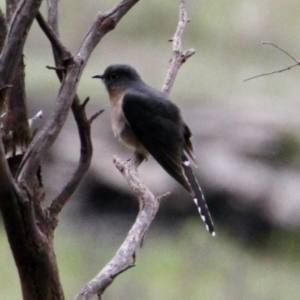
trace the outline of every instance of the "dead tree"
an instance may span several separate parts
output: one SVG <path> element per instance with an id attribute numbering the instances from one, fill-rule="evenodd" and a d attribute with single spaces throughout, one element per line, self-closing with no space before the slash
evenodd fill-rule
<path id="1" fill-rule="evenodd" d="M 91 138 L 91 124 L 101 111 L 88 118 L 85 113 L 85 107 L 89 99 L 81 101 L 75 92 L 84 69 L 93 50 L 105 34 L 114 29 L 123 16 L 136 4 L 139 0 L 123 0 L 105 13 L 98 13 L 77 52 L 73 54 L 65 47 L 59 37 L 58 17 L 58 0 L 47 0 L 47 21 L 39 11 L 43 0 L 6 0 L 6 13 L 0 12 L 0 86 L 1 120 L 0 159 L 0 208 L 7 236 L 19 275 L 24 300 L 63 300 L 64 296 L 59 277 L 58 268 L 53 247 L 53 233 L 58 224 L 57 217 L 74 192 L 90 165 L 93 150 Z M 36 135 L 31 133 L 26 109 L 25 66 L 23 62 L 23 48 L 32 24 L 35 19 L 48 39 L 52 48 L 55 63 L 55 67 L 48 67 L 55 71 L 61 83 L 52 117 Z M 134 265 L 131 258 L 135 256 L 135 252 L 157 211 L 161 197 L 155 197 L 140 180 L 136 170 L 138 162 L 135 158 L 127 163 L 121 162 L 118 158 L 114 158 L 115 164 L 139 198 L 141 209 L 133 226 L 124 242 L 110 263 L 92 280 L 84 287 L 76 299 L 89 299 L 96 294 L 100 296 L 117 275 Z M 42 178 L 42 170 L 41 161 L 48 149 L 53 144 L 65 123 L 68 114 L 71 110 L 77 125 L 81 145 L 79 163 L 72 176 L 57 196 L 46 206 L 44 202 L 45 194 Z M 195 50 L 181 51 L 181 38 L 187 19 L 184 0 L 180 1 L 180 21 L 173 39 L 173 53 L 163 90 L 168 93 L 173 83 L 177 71 L 182 63 L 193 54 Z"/>

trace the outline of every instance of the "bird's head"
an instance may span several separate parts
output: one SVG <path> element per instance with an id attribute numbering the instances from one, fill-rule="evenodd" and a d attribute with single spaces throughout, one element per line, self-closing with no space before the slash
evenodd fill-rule
<path id="1" fill-rule="evenodd" d="M 101 78 L 106 87 L 108 91 L 109 91 L 113 89 L 124 89 L 135 84 L 139 82 L 141 82 L 141 78 L 135 69 L 128 65 L 119 64 L 113 65 L 112 65 L 106 68 L 106 69 L 102 75 L 96 75 L 91 78 Z"/>

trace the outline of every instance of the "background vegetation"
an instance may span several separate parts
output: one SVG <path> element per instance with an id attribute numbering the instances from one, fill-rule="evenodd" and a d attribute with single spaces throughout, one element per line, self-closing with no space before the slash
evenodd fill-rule
<path id="1" fill-rule="evenodd" d="M 165 224 L 161 219 L 154 224 L 147 236 L 144 247 L 137 253 L 138 266 L 119 277 L 104 297 L 108 299 L 183 299 L 250 300 L 271 299 L 276 300 L 297 299 L 300 294 L 299 235 L 295 230 L 279 229 L 273 231 L 271 237 L 258 243 L 241 243 L 230 237 L 225 230 L 217 226 L 218 234 L 216 238 L 212 238 L 207 234 L 198 218 L 192 218 L 180 222 L 175 220 L 172 226 Z M 260 46 L 260 41 L 271 41 L 283 47 L 297 57 L 300 52 L 299 35 L 300 29 L 298 15 L 300 4 L 297 0 L 277 1 L 242 0 L 202 1 L 191 0 L 188 4 L 188 12 L 192 22 L 188 26 L 183 43 L 184 48 L 196 48 L 196 54 L 180 71 L 171 94 L 174 101 L 181 104 L 226 107 L 233 104 L 243 106 L 258 104 L 275 106 L 279 108 L 294 105 L 299 108 L 299 69 L 243 83 L 244 79 L 251 76 L 284 67 L 292 63 L 288 58 L 269 46 Z M 92 75 L 102 72 L 108 64 L 122 62 L 135 66 L 147 82 L 159 89 L 162 85 L 171 51 L 171 45 L 166 41 L 173 35 L 177 22 L 178 7 L 174 1 L 140 1 L 113 32 L 107 35 L 96 50 L 86 69 L 79 87 L 79 94 L 83 98 L 89 95 L 91 99 L 90 112 L 100 107 L 108 110 L 107 96 L 103 88 L 90 79 Z M 79 291 L 80 287 L 104 265 L 121 242 L 132 220 L 118 216 L 107 215 L 98 219 L 94 217 L 81 219 L 67 207 L 56 233 L 56 250 L 66 299 L 70 299 Z M 34 115 L 38 109 L 44 109 L 46 121 L 58 86 L 56 75 L 45 69 L 45 65 L 53 65 L 51 52 L 46 39 L 36 25 L 30 34 L 25 52 L 27 68 L 26 76 L 28 91 L 29 114 Z M 111 6 L 112 1 L 98 1 L 60 1 L 61 35 L 69 48 L 75 50 L 100 5 L 104 11 Z M 0 232 L 0 299 L 22 299 L 17 274 L 2 226 Z M 109 125 L 102 122 L 101 117 L 93 125 L 103 127 L 106 132 Z M 44 174 L 46 181 L 54 174 Z M 57 142 L 61 143 L 64 138 L 64 132 Z M 98 161 L 102 158 L 94 156 L 93 161 Z"/>

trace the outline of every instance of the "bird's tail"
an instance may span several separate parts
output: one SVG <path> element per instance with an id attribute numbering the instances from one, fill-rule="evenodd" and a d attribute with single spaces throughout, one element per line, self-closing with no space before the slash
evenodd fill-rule
<path id="1" fill-rule="evenodd" d="M 182 163 L 185 174 L 189 182 L 193 192 L 194 201 L 198 208 L 201 217 L 204 222 L 205 222 L 207 230 L 214 236 L 215 236 L 215 232 L 213 222 L 209 211 L 201 188 L 197 181 L 197 180 L 194 174 L 190 165 L 190 161 L 189 160 L 185 154 L 183 154 L 182 157 Z"/>

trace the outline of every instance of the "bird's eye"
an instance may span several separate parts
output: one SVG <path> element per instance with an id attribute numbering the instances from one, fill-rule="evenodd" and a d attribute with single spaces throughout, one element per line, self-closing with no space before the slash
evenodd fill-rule
<path id="1" fill-rule="evenodd" d="M 119 77 L 117 73 L 112 73 L 110 76 L 111 81 L 112 80 L 115 80 L 119 78 L 117 77 Z"/>

